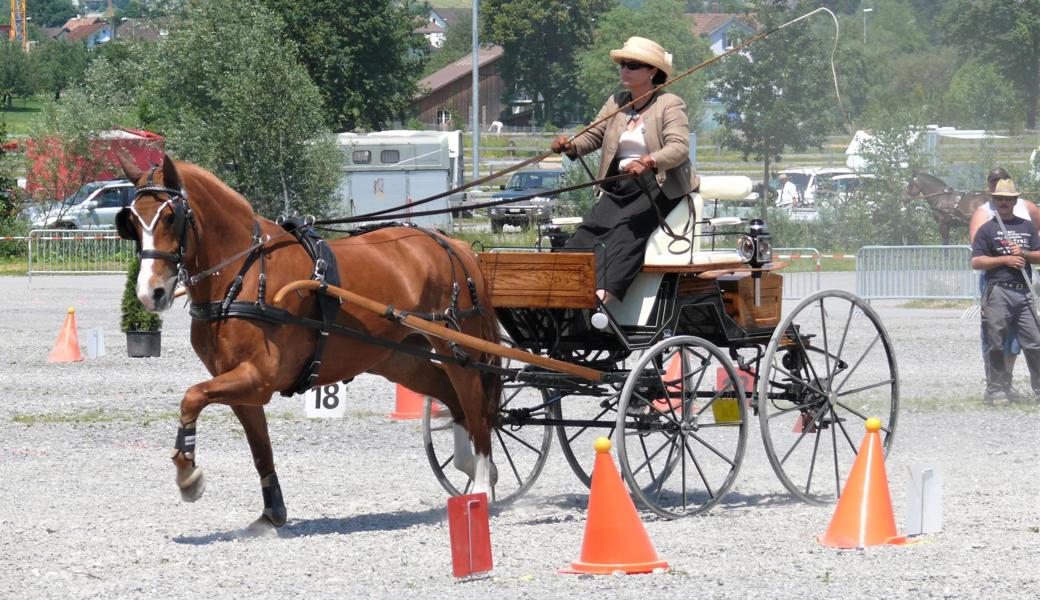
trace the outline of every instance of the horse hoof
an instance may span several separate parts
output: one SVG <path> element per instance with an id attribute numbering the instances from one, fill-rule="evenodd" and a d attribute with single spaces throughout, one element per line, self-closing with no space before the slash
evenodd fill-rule
<path id="1" fill-rule="evenodd" d="M 281 527 L 286 523 L 287 517 L 287 509 L 282 505 L 280 508 L 265 508 L 260 519 L 266 519 L 269 523 L 275 527 Z"/>
<path id="2" fill-rule="evenodd" d="M 178 482 L 182 501 L 192 503 L 201 498 L 205 490 L 206 484 L 202 469 L 195 467 L 190 475 L 183 480 Z"/>
<path id="3" fill-rule="evenodd" d="M 277 537 L 278 535 L 276 526 L 272 523 L 266 515 L 261 515 L 248 526 L 245 530 L 245 534 L 249 537 Z"/>

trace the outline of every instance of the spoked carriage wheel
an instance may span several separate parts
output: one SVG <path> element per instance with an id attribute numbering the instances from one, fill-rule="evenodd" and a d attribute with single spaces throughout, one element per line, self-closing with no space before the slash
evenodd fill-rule
<path id="1" fill-rule="evenodd" d="M 522 424 L 525 419 L 543 420 L 551 416 L 547 393 L 543 390 L 518 382 L 506 382 L 503 386 L 502 396 L 492 432 L 492 459 L 497 469 L 498 476 L 489 499 L 493 503 L 506 504 L 520 497 L 532 486 L 544 467 L 552 441 L 552 427 L 542 424 Z M 435 475 L 442 486 L 451 495 L 471 493 L 473 484 L 468 475 L 456 468 L 452 462 L 455 456 L 453 422 L 448 411 L 428 398 L 424 407 L 422 430 L 427 457 Z M 504 345 L 511 345 L 508 340 L 503 340 Z"/>
<path id="2" fill-rule="evenodd" d="M 592 468 L 595 461 L 594 440 L 602 436 L 613 440 L 616 427 L 616 416 L 620 395 L 620 391 L 612 395 L 603 397 L 567 396 L 553 404 L 554 418 L 576 421 L 596 422 L 595 426 L 588 424 L 561 425 L 556 428 L 559 443 L 566 460 L 574 473 L 586 487 L 590 487 Z"/>
<path id="3" fill-rule="evenodd" d="M 746 396 L 740 385 L 736 370 L 729 358 L 714 344 L 694 336 L 677 336 L 662 341 L 646 351 L 634 365 L 622 391 L 618 408 L 616 444 L 621 471 L 632 493 L 645 506 L 662 517 L 673 518 L 703 513 L 719 502 L 734 483 L 744 454 L 748 425 Z"/>
<path id="4" fill-rule="evenodd" d="M 767 455 L 782 484 L 796 497 L 810 503 L 823 504 L 837 499 L 863 439 L 865 419 L 874 415 L 882 420 L 882 443 L 886 456 L 892 444 L 898 416 L 898 374 L 891 340 L 874 310 L 856 295 L 838 290 L 823 290 L 804 299 L 775 331 L 761 363 L 757 398 L 760 426 Z"/>

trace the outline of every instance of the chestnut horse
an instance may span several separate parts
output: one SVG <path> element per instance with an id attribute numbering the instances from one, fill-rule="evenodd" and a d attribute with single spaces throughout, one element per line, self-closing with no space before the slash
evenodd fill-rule
<path id="1" fill-rule="evenodd" d="M 202 495 L 205 485 L 201 470 L 195 463 L 195 425 L 203 409 L 212 403 L 229 404 L 244 429 L 261 484 L 265 510 L 251 527 L 283 526 L 287 517 L 278 484 L 264 409 L 274 392 L 289 390 L 309 363 L 320 333 L 317 329 L 242 317 L 199 318 L 194 309 L 226 300 L 241 269 L 246 268 L 236 300 L 252 303 L 294 281 L 311 279 L 317 265 L 301 245 L 279 225 L 256 215 L 247 201 L 209 172 L 197 166 L 165 157 L 162 165 L 144 173 L 128 157 L 119 156 L 126 175 L 136 186 L 136 198 L 118 219 L 122 234 L 137 240 L 142 262 L 136 293 L 147 310 L 158 312 L 170 308 L 178 278 L 185 282 L 193 307 L 191 344 L 213 378 L 189 387 L 180 403 L 180 427 L 172 457 L 182 498 L 190 503 Z M 471 314 L 458 323 L 459 331 L 497 343 L 498 326 L 475 254 L 463 243 L 412 227 L 389 227 L 331 242 L 343 288 L 406 311 L 438 314 L 453 305 Z M 451 412 L 455 427 L 455 466 L 471 476 L 474 491 L 490 492 L 497 474 L 490 456 L 490 431 L 501 388 L 499 377 L 447 361 L 431 361 L 428 354 L 406 353 L 343 335 L 328 335 L 313 387 L 350 379 L 362 373 L 373 373 L 441 401 Z M 351 305 L 342 305 L 335 315 L 336 322 L 388 342 L 448 357 L 453 351 L 447 342 Z M 293 315 L 322 320 L 318 302 L 314 294 L 290 294 L 283 308 Z M 261 256 L 247 267 L 243 251 L 254 245 Z M 458 294 L 457 281 L 465 291 L 467 275 L 473 278 L 472 293 Z M 494 363 L 488 356 L 474 355 L 469 358 Z"/>
<path id="2" fill-rule="evenodd" d="M 958 192 L 947 186 L 943 181 L 932 175 L 920 173 L 913 173 L 905 194 L 906 199 L 923 198 L 929 205 L 931 213 L 938 225 L 944 245 L 949 245 L 951 229 L 958 227 L 967 227 L 972 216 L 977 208 L 989 200 L 988 194 L 981 192 Z"/>

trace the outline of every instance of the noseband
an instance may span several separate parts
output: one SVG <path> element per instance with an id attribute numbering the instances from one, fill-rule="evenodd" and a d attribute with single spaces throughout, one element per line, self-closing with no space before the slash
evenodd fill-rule
<path id="1" fill-rule="evenodd" d="M 139 257 L 143 259 L 156 259 L 173 263 L 178 271 L 178 280 L 187 280 L 187 271 L 183 264 L 183 259 L 186 252 L 188 225 L 195 232 L 195 221 L 193 213 L 182 189 L 176 189 L 153 183 L 153 178 L 157 166 L 149 173 L 147 185 L 135 190 L 133 203 L 121 210 L 116 219 L 117 230 L 121 238 L 136 241 Z M 178 239 L 178 247 L 176 252 L 164 252 L 152 249 L 141 249 L 141 240 L 132 226 L 131 216 L 135 216 L 145 231 L 151 235 L 163 211 L 168 205 L 172 211 L 174 219 L 173 224 L 173 233 Z M 164 193 L 167 197 L 166 201 L 156 198 L 162 202 L 149 224 L 134 207 L 138 198 L 147 195 L 157 196 Z"/>

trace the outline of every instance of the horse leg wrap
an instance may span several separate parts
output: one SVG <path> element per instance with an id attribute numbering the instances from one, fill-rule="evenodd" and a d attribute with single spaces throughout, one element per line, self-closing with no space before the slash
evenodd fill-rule
<path id="1" fill-rule="evenodd" d="M 178 430 L 177 437 L 171 456 L 177 470 L 176 482 L 180 490 L 182 501 L 193 502 L 201 497 L 205 489 L 205 480 L 202 469 L 195 466 L 195 422 L 185 425 L 181 425 Z"/>
<path id="2" fill-rule="evenodd" d="M 175 462 L 178 455 L 182 455 L 194 465 L 194 459 L 196 444 L 196 434 L 195 421 L 187 425 L 180 425 L 178 429 L 173 453 L 171 457 Z"/>
<path id="3" fill-rule="evenodd" d="M 264 504 L 263 516 L 269 520 L 276 527 L 280 527 L 285 524 L 287 517 L 287 513 L 276 473 L 273 472 L 261 479 L 261 488 Z"/>

